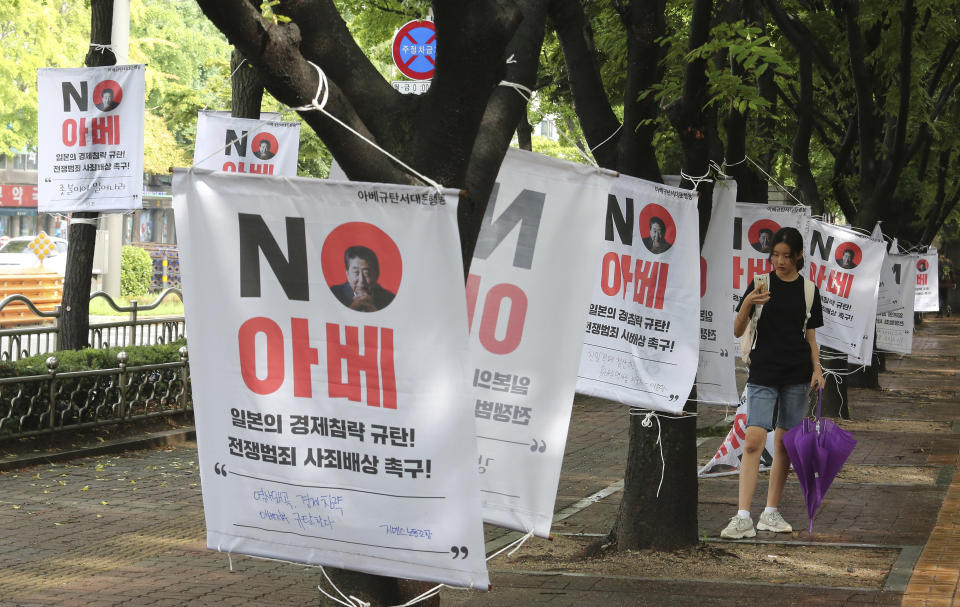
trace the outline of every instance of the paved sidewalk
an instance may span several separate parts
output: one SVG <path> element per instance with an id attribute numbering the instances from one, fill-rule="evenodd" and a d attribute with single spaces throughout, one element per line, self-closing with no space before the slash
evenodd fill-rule
<path id="1" fill-rule="evenodd" d="M 915 355 L 888 361 L 889 372 L 882 375 L 883 391 L 850 390 L 855 435 L 860 442 L 848 464 L 861 472 L 855 479 L 835 482 L 811 539 L 805 531 L 786 541 L 761 532 L 756 540 L 877 545 L 899 550 L 900 557 L 882 589 L 826 588 L 813 586 L 701 580 L 651 579 L 646 577 L 503 571 L 491 560 L 492 593 L 444 590 L 444 605 L 520 606 L 542 604 L 558 607 L 600 603 L 608 605 L 745 605 L 769 602 L 772 595 L 782 604 L 856 604 L 957 605 L 960 561 L 960 366 L 960 320 L 929 319 L 915 337 Z M 0 606 L 149 606 L 274 604 L 279 605 L 325 605 L 315 587 L 322 577 L 315 568 L 234 556 L 231 567 L 226 555 L 205 549 L 203 516 L 195 444 L 188 442 L 115 454 L 103 454 L 0 472 Z M 565 517 L 553 526 L 557 533 L 607 533 L 617 513 L 627 445 L 625 408 L 593 399 L 577 399 L 555 509 Z M 736 505 L 736 477 L 704 479 L 700 484 L 699 521 L 701 534 L 715 538 Z M 781 508 L 788 519 L 801 524 L 807 517 L 797 483 L 790 478 Z M 898 483 L 871 481 L 871 470 L 911 470 L 916 480 Z M 706 409 L 697 424 L 702 427 L 722 423 L 723 409 Z M 700 461 L 710 458 L 720 439 L 710 439 L 699 447 Z M 506 534 L 501 528 L 487 527 L 487 540 L 495 541 Z"/>

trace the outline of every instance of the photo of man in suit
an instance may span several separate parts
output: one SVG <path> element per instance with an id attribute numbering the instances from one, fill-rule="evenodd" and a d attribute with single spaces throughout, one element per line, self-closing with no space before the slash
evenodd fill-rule
<path id="1" fill-rule="evenodd" d="M 97 108 L 104 112 L 108 112 L 116 108 L 119 104 L 114 99 L 115 94 L 112 88 L 104 88 L 101 93 L 101 101 L 95 104 Z"/>
<path id="2" fill-rule="evenodd" d="M 841 257 L 838 261 L 839 266 L 844 269 L 854 269 L 857 265 L 854 261 L 854 250 L 847 248 L 849 249 L 844 250 Z"/>
<path id="3" fill-rule="evenodd" d="M 773 237 L 773 231 L 767 228 L 761 228 L 758 233 L 757 242 L 750 243 L 758 252 L 765 253 L 771 253 L 771 244 Z"/>
<path id="4" fill-rule="evenodd" d="M 362 246 L 352 246 L 347 248 L 344 254 L 344 262 L 348 281 L 331 287 L 332 292 L 339 301 L 351 309 L 363 312 L 374 312 L 382 309 L 391 303 L 396 295 L 379 284 L 380 267 L 376 254 L 369 248 Z"/>
<path id="5" fill-rule="evenodd" d="M 274 157 L 275 153 L 271 151 L 270 146 L 270 142 L 265 138 L 259 141 L 258 149 L 254 151 L 254 155 L 258 158 L 262 160 L 269 160 Z"/>
<path id="6" fill-rule="evenodd" d="M 642 242 L 649 251 L 655 254 L 660 254 L 666 251 L 670 248 L 672 243 L 666 242 L 666 233 L 667 231 L 665 222 L 660 218 L 656 216 L 652 216 L 649 221 L 649 237 L 642 238 Z"/>

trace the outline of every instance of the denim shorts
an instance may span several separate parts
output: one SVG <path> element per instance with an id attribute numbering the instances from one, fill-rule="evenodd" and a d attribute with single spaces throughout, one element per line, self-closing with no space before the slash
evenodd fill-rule
<path id="1" fill-rule="evenodd" d="M 807 384 L 796 384 L 774 387 L 747 383 L 747 426 L 759 426 L 770 432 L 774 427 L 774 416 L 776 411 L 776 427 L 788 430 L 800 424 L 807 411 L 809 387 Z"/>

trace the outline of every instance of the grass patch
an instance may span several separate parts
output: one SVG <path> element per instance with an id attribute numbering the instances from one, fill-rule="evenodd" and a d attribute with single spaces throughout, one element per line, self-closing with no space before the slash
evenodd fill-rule
<path id="1" fill-rule="evenodd" d="M 174 294 L 166 297 L 156 309 L 150 310 L 138 310 L 138 317 L 147 316 L 172 316 L 183 315 L 184 310 L 182 301 Z M 117 312 L 103 297 L 99 297 L 90 302 L 89 313 L 92 316 L 129 316 L 129 312 Z M 148 294 L 140 296 L 123 298 L 119 301 L 115 300 L 119 307 L 131 307 L 130 300 L 137 300 L 139 305 L 148 305 L 153 303 L 159 294 Z"/>

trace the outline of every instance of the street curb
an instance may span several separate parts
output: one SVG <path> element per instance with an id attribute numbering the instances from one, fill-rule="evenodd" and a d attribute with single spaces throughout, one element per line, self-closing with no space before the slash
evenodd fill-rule
<path id="1" fill-rule="evenodd" d="M 892 592 L 905 593 L 914 569 L 923 550 L 924 546 L 906 546 L 901 551 L 900 555 L 896 561 L 887 577 L 883 590 Z"/>
<path id="2" fill-rule="evenodd" d="M 8 460 L 0 461 L 0 472 L 18 469 L 36 465 L 124 451 L 166 446 L 181 444 L 196 438 L 195 427 L 191 426 L 184 428 L 160 432 L 147 436 L 109 441 L 94 446 L 38 455 L 27 455 Z"/>

